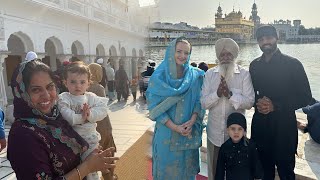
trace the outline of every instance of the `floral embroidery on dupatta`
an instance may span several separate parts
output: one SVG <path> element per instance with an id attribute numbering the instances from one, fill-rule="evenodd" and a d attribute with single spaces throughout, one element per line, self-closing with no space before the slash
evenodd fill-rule
<path id="1" fill-rule="evenodd" d="M 36 175 L 36 179 L 39 180 L 52 180 L 52 178 L 47 175 L 47 174 L 43 172 L 41 173 L 37 173 Z"/>
<path id="2" fill-rule="evenodd" d="M 59 172 L 57 173 L 61 176 L 65 174 L 65 173 L 61 168 L 63 163 L 58 160 L 57 154 L 51 153 L 50 154 L 50 158 L 51 158 L 53 162 L 53 166 L 56 172 Z"/>
<path id="3" fill-rule="evenodd" d="M 23 120 L 29 122 L 30 124 L 35 125 L 40 128 L 48 130 L 53 136 L 53 137 L 57 139 L 61 142 L 65 144 L 72 149 L 72 151 L 76 154 L 78 154 L 84 152 L 86 149 L 87 148 L 83 149 L 81 145 L 77 142 L 75 138 L 71 138 L 67 136 L 63 136 L 61 128 L 57 128 L 52 126 L 48 126 L 46 125 L 47 123 L 45 120 L 32 118 L 20 118 L 20 120 Z"/>

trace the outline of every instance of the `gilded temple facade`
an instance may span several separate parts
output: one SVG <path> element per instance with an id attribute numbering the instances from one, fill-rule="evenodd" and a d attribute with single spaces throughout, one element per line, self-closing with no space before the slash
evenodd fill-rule
<path id="1" fill-rule="evenodd" d="M 223 18 L 222 9 L 219 5 L 216 15 L 215 13 L 215 21 L 216 33 L 221 37 L 228 37 L 232 38 L 238 42 L 244 42 L 249 41 L 253 38 L 254 30 L 254 23 L 252 20 L 248 20 L 244 18 L 242 13 L 240 10 L 237 12 L 233 10 L 233 11 L 228 14 L 225 14 Z"/>

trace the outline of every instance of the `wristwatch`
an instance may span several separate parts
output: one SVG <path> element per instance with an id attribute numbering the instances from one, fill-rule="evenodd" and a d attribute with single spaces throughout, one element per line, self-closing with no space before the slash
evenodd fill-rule
<path id="1" fill-rule="evenodd" d="M 233 94 L 232 91 L 229 91 L 228 97 L 226 98 L 230 99 Z"/>

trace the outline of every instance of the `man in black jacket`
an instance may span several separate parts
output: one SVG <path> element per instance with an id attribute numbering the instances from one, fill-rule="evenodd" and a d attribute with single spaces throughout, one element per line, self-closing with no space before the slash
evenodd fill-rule
<path id="1" fill-rule="evenodd" d="M 294 58 L 281 53 L 277 46 L 278 36 L 275 28 L 270 25 L 264 25 L 257 29 L 256 35 L 259 46 L 264 54 L 250 63 L 250 72 L 255 93 L 255 112 L 252 121 L 252 134 L 251 138 L 256 142 L 258 150 L 264 171 L 264 180 L 274 179 L 275 175 L 275 165 L 281 179 L 291 180 L 295 179 L 294 169 L 295 165 L 295 156 L 298 140 L 298 136 L 295 110 L 308 105 L 312 98 L 308 78 L 300 61 Z"/>

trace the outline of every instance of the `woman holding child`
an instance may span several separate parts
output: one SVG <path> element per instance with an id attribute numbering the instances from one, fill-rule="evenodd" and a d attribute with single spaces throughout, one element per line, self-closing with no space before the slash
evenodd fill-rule
<path id="1" fill-rule="evenodd" d="M 115 148 L 99 151 L 99 149 L 94 150 L 84 161 L 80 163 L 80 155 L 88 149 L 88 143 L 77 133 L 73 129 L 61 115 L 56 105 L 56 101 L 58 97 L 56 87 L 53 81 L 53 74 L 50 68 L 40 61 L 36 60 L 22 62 L 18 67 L 13 76 L 11 84 L 14 97 L 14 117 L 16 119 L 11 128 L 8 139 L 8 158 L 16 175 L 17 179 L 62 179 L 75 180 L 82 179 L 90 173 L 98 171 L 107 172 L 109 168 L 113 168 L 116 166 L 112 162 L 118 158 L 110 157 Z"/>

